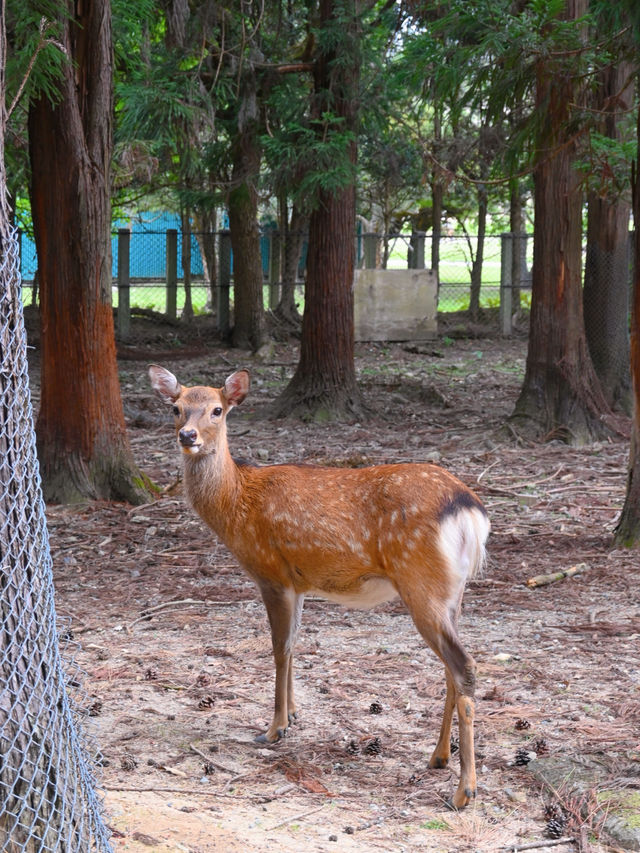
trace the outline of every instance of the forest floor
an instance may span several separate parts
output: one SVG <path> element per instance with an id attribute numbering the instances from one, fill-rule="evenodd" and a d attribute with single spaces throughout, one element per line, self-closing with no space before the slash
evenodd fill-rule
<path id="1" fill-rule="evenodd" d="M 640 803 L 640 568 L 637 554 L 613 549 L 612 534 L 625 494 L 628 437 L 571 449 L 560 442 L 532 443 L 505 426 L 522 384 L 527 341 L 448 335 L 426 345 L 358 344 L 356 364 L 371 417 L 361 423 L 315 424 L 269 419 L 269 405 L 295 370 L 297 343 L 281 342 L 259 360 L 209 340 L 204 327 L 193 333 L 159 327 L 120 346 L 121 385 L 133 450 L 139 465 L 165 491 L 143 508 L 104 502 L 73 507 L 49 506 L 48 515 L 59 618 L 70 623 L 91 715 L 86 724 L 102 755 L 100 778 L 115 851 L 283 851 L 490 851 L 519 849 L 600 851 L 622 849 L 603 829 L 614 800 Z M 444 807 L 457 782 L 457 755 L 448 771 L 428 771 L 427 762 L 438 732 L 444 696 L 443 668 L 421 640 L 400 602 L 358 612 L 315 599 L 307 600 L 296 655 L 296 691 L 302 714 L 285 739 L 271 748 L 254 744 L 254 736 L 267 727 L 272 709 L 273 669 L 266 613 L 251 581 L 185 504 L 180 493 L 180 462 L 168 410 L 151 392 L 145 371 L 149 360 L 168 366 L 183 383 L 221 384 L 232 369 L 249 367 L 253 381 L 251 395 L 228 419 L 232 452 L 260 464 L 295 461 L 343 467 L 394 461 L 437 461 L 470 485 L 486 504 L 492 523 L 487 571 L 468 585 L 461 622 L 461 637 L 478 664 L 476 751 L 479 783 L 476 802 L 459 814 Z M 549 846 L 546 805 L 565 807 L 564 845 Z M 586 563 L 582 572 L 550 585 L 528 588 L 527 579 Z M 556 761 L 570 769 L 551 789 L 534 769 Z M 578 768 L 586 768 L 586 781 L 578 795 L 572 788 Z M 36 402 L 38 376 L 36 351 L 32 370 Z"/>

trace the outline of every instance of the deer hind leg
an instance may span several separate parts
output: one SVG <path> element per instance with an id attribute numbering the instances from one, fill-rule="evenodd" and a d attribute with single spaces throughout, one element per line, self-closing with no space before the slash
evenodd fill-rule
<path id="1" fill-rule="evenodd" d="M 427 643 L 445 665 L 447 689 L 444 712 L 438 740 L 428 766 L 434 768 L 442 768 L 447 766 L 450 756 L 450 744 L 453 710 L 457 710 L 459 729 L 460 778 L 458 787 L 449 804 L 452 808 L 461 809 L 476 795 L 476 779 L 473 729 L 475 710 L 473 697 L 475 688 L 475 663 L 462 646 L 456 632 L 457 607 L 452 614 L 447 610 L 444 615 L 438 614 L 426 595 L 418 602 L 414 594 L 405 599 L 415 625 Z"/>
<path id="2" fill-rule="evenodd" d="M 273 743 L 284 737 L 289 724 L 297 715 L 297 709 L 294 698 L 293 681 L 293 650 L 300 625 L 304 597 L 297 595 L 292 588 L 275 588 L 264 586 L 261 591 L 270 623 L 273 653 L 276 671 L 275 680 L 275 699 L 273 720 L 266 733 L 259 735 L 255 741 L 262 743 Z"/>
<path id="3" fill-rule="evenodd" d="M 446 683 L 447 687 L 445 703 L 439 737 L 435 748 L 431 756 L 429 763 L 429 767 L 435 769 L 447 768 L 451 754 L 451 736 L 453 715 L 456 705 L 456 693 L 454 681 L 449 669 L 445 667 Z"/>

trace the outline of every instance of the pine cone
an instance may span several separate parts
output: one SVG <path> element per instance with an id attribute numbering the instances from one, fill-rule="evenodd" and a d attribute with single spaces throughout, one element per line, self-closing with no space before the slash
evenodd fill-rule
<path id="1" fill-rule="evenodd" d="M 528 720 L 522 718 L 518 718 L 515 723 L 515 730 L 525 730 L 529 729 L 531 724 Z"/>
<path id="2" fill-rule="evenodd" d="M 383 710 L 383 706 L 378 702 L 376 701 L 371 703 L 369 710 L 369 713 L 373 715 L 381 714 Z"/>
<path id="3" fill-rule="evenodd" d="M 565 824 L 565 820 L 561 821 L 554 819 L 552 819 L 547 822 L 545 830 L 546 836 L 552 839 L 556 839 L 561 838 L 564 832 Z"/>
<path id="4" fill-rule="evenodd" d="M 450 748 L 451 754 L 455 754 L 459 749 L 459 742 L 458 738 L 454 737 L 450 737 Z"/>
<path id="5" fill-rule="evenodd" d="M 205 775 L 211 775 L 215 774 L 216 770 L 216 769 L 215 765 L 207 761 L 203 765 L 203 771 Z"/>
<path id="6" fill-rule="evenodd" d="M 518 766 L 526 766 L 531 760 L 531 754 L 526 748 L 522 747 L 518 748 L 515 755 L 514 764 Z"/>
<path id="7" fill-rule="evenodd" d="M 204 697 L 199 700 L 198 705 L 198 710 L 206 710 L 213 707 L 215 703 L 215 698 L 209 695 Z"/>
<path id="8" fill-rule="evenodd" d="M 348 754 L 353 755 L 358 755 L 360 752 L 360 747 L 357 741 L 352 739 L 348 744 L 346 748 Z"/>
<path id="9" fill-rule="evenodd" d="M 88 715 L 92 717 L 100 715 L 103 705 L 102 701 L 99 699 L 95 699 L 89 707 L 88 710 Z"/>
<path id="10" fill-rule="evenodd" d="M 368 741 L 364 748 L 363 753 L 369 755 L 379 755 L 382 751 L 382 747 L 381 742 L 379 737 L 375 737 Z"/>
<path id="11" fill-rule="evenodd" d="M 132 771 L 138 766 L 138 762 L 136 758 L 131 754 L 125 754 L 121 759 L 121 769 L 125 771 Z"/>
<path id="12" fill-rule="evenodd" d="M 539 756 L 548 754 L 549 750 L 548 746 L 544 738 L 538 738 L 533 741 L 532 748 Z"/>
<path id="13" fill-rule="evenodd" d="M 544 811 L 545 820 L 555 820 L 561 822 L 566 822 L 566 813 L 562 806 L 557 803 L 546 804 Z"/>

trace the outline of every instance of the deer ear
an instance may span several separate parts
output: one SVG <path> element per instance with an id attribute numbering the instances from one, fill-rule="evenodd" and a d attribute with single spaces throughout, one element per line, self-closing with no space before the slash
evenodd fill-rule
<path id="1" fill-rule="evenodd" d="M 171 372 L 160 366 L 151 364 L 148 369 L 149 376 L 152 388 L 164 402 L 171 404 L 179 397 L 182 391 L 182 387 L 175 377 Z"/>
<path id="2" fill-rule="evenodd" d="M 237 406 L 244 400 L 249 390 L 250 382 L 250 377 L 247 370 L 240 370 L 230 375 L 226 380 L 222 392 L 225 399 L 230 406 Z"/>

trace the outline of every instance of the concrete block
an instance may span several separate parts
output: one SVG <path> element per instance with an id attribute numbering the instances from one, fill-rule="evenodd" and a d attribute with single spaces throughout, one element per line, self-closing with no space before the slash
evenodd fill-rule
<path id="1" fill-rule="evenodd" d="M 437 276 L 433 271 L 420 269 L 390 270 L 362 269 L 355 272 L 354 283 L 355 341 L 386 341 L 429 340 L 437 337 Z"/>

